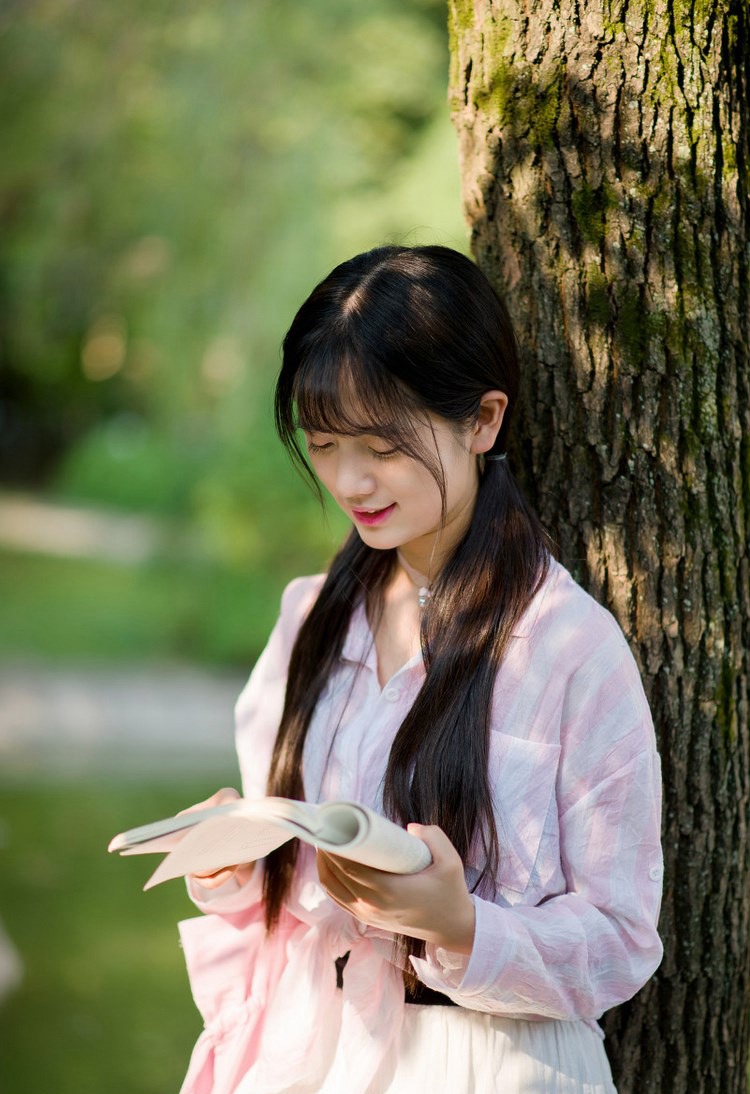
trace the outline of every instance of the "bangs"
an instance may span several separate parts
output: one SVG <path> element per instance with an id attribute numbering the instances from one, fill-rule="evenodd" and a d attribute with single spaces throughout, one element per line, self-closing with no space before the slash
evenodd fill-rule
<path id="1" fill-rule="evenodd" d="M 382 436 L 408 450 L 416 444 L 415 420 L 427 420 L 427 415 L 412 392 L 379 364 L 349 353 L 341 355 L 328 352 L 309 356 L 298 370 L 292 387 L 294 426 L 303 430 L 351 436 L 372 435 Z"/>
<path id="2" fill-rule="evenodd" d="M 444 497 L 444 478 L 436 447 L 425 444 L 423 426 L 432 427 L 428 412 L 416 394 L 372 354 L 358 353 L 352 345 L 342 345 L 344 339 L 336 338 L 309 346 L 293 375 L 284 382 L 283 368 L 276 391 L 276 422 L 279 435 L 295 462 L 314 485 L 320 497 L 318 485 L 297 431 L 354 436 L 370 435 L 379 437 L 428 468 Z"/>

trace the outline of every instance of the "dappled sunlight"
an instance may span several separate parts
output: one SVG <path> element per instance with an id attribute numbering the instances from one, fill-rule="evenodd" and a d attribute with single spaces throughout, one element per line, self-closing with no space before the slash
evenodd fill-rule
<path id="1" fill-rule="evenodd" d="M 119 371 L 125 363 L 127 351 L 127 328 L 123 317 L 118 315 L 106 315 L 98 318 L 92 325 L 84 337 L 81 354 L 81 364 L 82 370 L 87 379 L 94 382 L 101 382 L 109 379 Z"/>
<path id="2" fill-rule="evenodd" d="M 747 872 L 733 867 L 742 853 L 748 798 L 747 733 L 750 492 L 747 292 L 748 180 L 747 11 L 740 5 L 724 9 L 665 5 L 638 0 L 582 9 L 547 5 L 530 20 L 523 8 L 493 5 L 482 27 L 479 7 L 450 3 L 454 47 L 450 95 L 460 143 L 465 204 L 476 258 L 509 301 L 526 367 L 517 443 L 510 448 L 511 461 L 575 577 L 614 612 L 639 663 L 656 724 L 664 774 L 665 888 L 660 928 L 666 946 L 663 966 L 634 1003 L 611 1013 L 605 1023 L 623 1091 L 637 1090 L 669 1072 L 676 1089 L 698 1072 L 718 1088 L 746 1066 L 738 1057 L 747 1020 L 736 995 L 747 910 Z"/>

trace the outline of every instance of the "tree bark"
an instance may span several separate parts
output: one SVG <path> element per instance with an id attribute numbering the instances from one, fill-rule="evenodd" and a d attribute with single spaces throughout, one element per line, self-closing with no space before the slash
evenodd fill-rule
<path id="1" fill-rule="evenodd" d="M 511 460 L 569 568 L 586 588 L 615 613 L 639 662 L 656 723 L 664 773 L 665 888 L 661 924 L 666 953 L 660 971 L 635 999 L 606 1016 L 607 1045 L 619 1094 L 732 1094 L 746 1091 L 750 1005 L 750 767 L 748 653 L 750 646 L 750 229 L 750 4 L 739 0 L 450 0 L 452 110 L 458 131 L 465 204 L 475 257 L 510 305 L 526 371 Z"/>

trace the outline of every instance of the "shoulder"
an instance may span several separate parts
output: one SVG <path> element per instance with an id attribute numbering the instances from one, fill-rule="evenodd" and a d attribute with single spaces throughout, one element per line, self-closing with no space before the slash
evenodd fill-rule
<path id="1" fill-rule="evenodd" d="M 522 636 L 528 640 L 528 659 L 568 691 L 572 687 L 580 698 L 586 693 L 595 694 L 607 689 L 628 694 L 632 703 L 645 715 L 647 706 L 638 666 L 621 628 L 612 614 L 577 583 L 566 567 L 552 559 L 546 578 L 521 621 Z"/>
<path id="2" fill-rule="evenodd" d="M 603 644 L 609 649 L 629 650 L 624 634 L 614 616 L 579 584 L 565 567 L 555 559 L 551 559 L 547 575 L 521 622 L 529 637 L 563 644 L 571 661 L 584 661 Z"/>
<path id="3" fill-rule="evenodd" d="M 251 701 L 255 704 L 257 687 L 260 680 L 265 691 L 273 684 L 285 685 L 290 657 L 300 627 L 316 598 L 325 579 L 324 574 L 295 578 L 284 589 L 281 596 L 280 612 L 266 645 L 257 661 L 237 704 L 238 719 L 251 708 Z"/>
<path id="4" fill-rule="evenodd" d="M 281 631 L 285 645 L 291 647 L 302 623 L 316 600 L 325 581 L 326 575 L 322 573 L 314 575 L 298 577 L 289 582 L 282 592 L 279 621 L 278 625 Z"/>
<path id="5" fill-rule="evenodd" d="M 281 594 L 281 617 L 304 615 L 308 612 L 318 595 L 326 578 L 326 573 L 297 577 L 288 583 Z"/>

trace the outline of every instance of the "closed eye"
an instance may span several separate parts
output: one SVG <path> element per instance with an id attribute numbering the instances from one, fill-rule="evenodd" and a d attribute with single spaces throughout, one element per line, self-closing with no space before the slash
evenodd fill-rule
<path id="1" fill-rule="evenodd" d="M 307 440 L 307 446 L 308 452 L 312 455 L 324 453 L 331 450 L 334 446 L 331 442 L 320 445 L 316 444 L 310 440 Z"/>
<path id="2" fill-rule="evenodd" d="M 386 460 L 398 455 L 400 451 L 397 447 L 389 450 L 383 451 L 376 450 L 371 448 L 370 451 L 377 459 Z"/>

